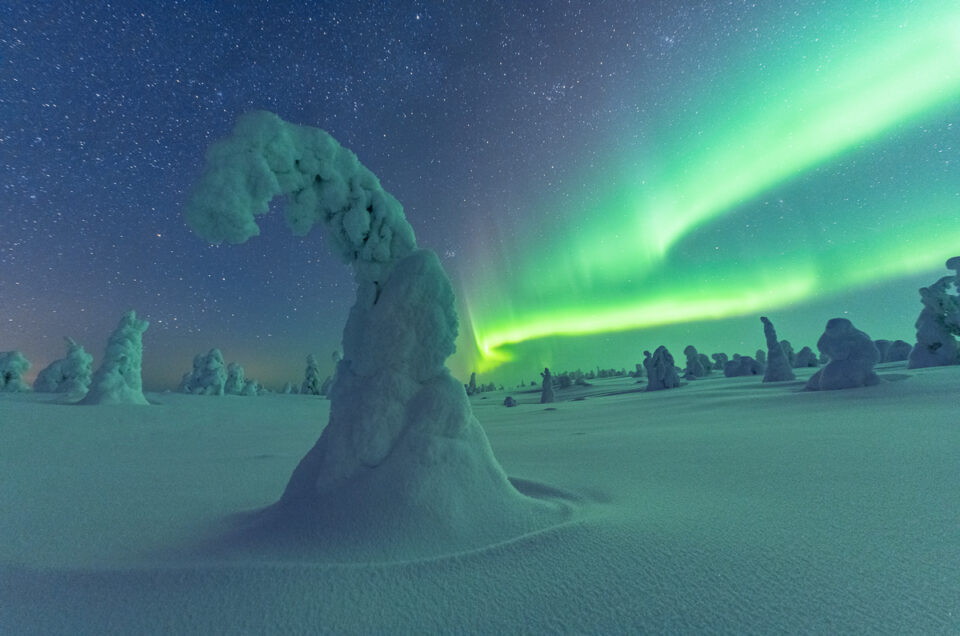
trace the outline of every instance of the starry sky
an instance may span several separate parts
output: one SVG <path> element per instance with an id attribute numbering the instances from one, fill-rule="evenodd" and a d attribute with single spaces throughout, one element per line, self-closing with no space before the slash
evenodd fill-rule
<path id="1" fill-rule="evenodd" d="M 210 246 L 186 229 L 181 212 L 210 142 L 228 133 L 237 114 L 259 108 L 327 131 L 359 156 L 403 206 L 421 245 L 437 251 L 457 290 L 462 334 L 450 368 L 464 380 L 471 370 L 507 386 L 534 379 L 543 368 L 631 367 L 660 343 L 679 353 L 690 343 L 704 352 L 751 353 L 763 344 L 759 315 L 766 314 L 794 346 L 814 345 L 828 318 L 843 315 L 876 338 L 913 340 L 913 323 L 920 309 L 917 288 L 947 274 L 942 262 L 960 250 L 960 8 L 947 1 L 835 2 L 594 1 L 572 2 L 211 2 L 62 0 L 0 3 L 0 350 L 20 349 L 34 364 L 30 377 L 65 351 L 63 336 L 72 336 L 99 360 L 107 337 L 124 311 L 132 308 L 152 323 L 144 336 L 144 382 L 147 389 L 173 388 L 197 354 L 215 346 L 270 388 L 301 379 L 307 353 L 329 361 L 353 298 L 352 274 L 330 254 L 322 233 L 293 237 L 278 214 L 261 218 L 262 235 L 242 245 Z"/>

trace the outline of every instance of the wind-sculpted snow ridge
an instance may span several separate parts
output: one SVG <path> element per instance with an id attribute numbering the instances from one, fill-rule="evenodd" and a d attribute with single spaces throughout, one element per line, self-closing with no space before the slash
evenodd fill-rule
<path id="1" fill-rule="evenodd" d="M 458 326 L 451 285 L 434 252 L 417 248 L 414 233 L 396 199 L 383 190 L 377 178 L 328 134 L 315 128 L 290 124 L 265 111 L 242 115 L 229 137 L 214 144 L 207 153 L 205 169 L 185 210 L 187 222 L 196 233 L 209 240 L 240 243 L 259 233 L 254 217 L 266 213 L 273 197 L 286 196 L 286 220 L 292 232 L 302 236 L 321 223 L 341 258 L 353 266 L 359 289 L 343 333 L 343 359 L 338 363 L 332 388 L 329 422 L 318 441 L 297 466 L 279 502 L 257 515 L 247 537 L 266 544 L 286 538 L 360 556 L 385 556 L 394 545 L 407 554 L 443 553 L 487 545 L 550 525 L 566 516 L 565 507 L 522 495 L 512 485 L 494 457 L 482 427 L 473 415 L 464 387 L 449 373 L 444 360 L 454 352 Z"/>

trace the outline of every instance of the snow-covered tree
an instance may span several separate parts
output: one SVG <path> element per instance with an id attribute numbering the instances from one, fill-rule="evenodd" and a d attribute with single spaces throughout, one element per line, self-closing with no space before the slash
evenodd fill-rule
<path id="1" fill-rule="evenodd" d="M 703 365 L 700 355 L 696 348 L 692 345 L 689 345 L 683 350 L 686 357 L 686 366 L 684 372 L 685 378 L 689 380 L 704 377 L 707 373 L 706 369 Z"/>
<path id="2" fill-rule="evenodd" d="M 713 369 L 716 370 L 723 371 L 729 359 L 726 353 L 715 353 L 710 356 L 713 361 Z"/>
<path id="3" fill-rule="evenodd" d="M 255 112 L 240 117 L 231 135 L 208 149 L 204 174 L 192 194 L 185 214 L 191 229 L 208 240 L 241 243 L 260 233 L 255 217 L 267 213 L 271 199 L 284 196 L 286 222 L 295 234 L 306 235 L 316 224 L 324 225 L 332 249 L 353 267 L 359 289 L 342 336 L 343 354 L 331 391 L 330 418 L 318 441 L 297 466 L 280 501 L 261 517 L 266 523 L 292 523 L 300 534 L 311 527 L 327 546 L 338 542 L 352 550 L 384 550 L 402 536 L 406 542 L 419 541 L 431 551 L 462 544 L 465 536 L 484 543 L 525 531 L 537 515 L 552 514 L 552 507 L 517 493 L 494 458 L 482 427 L 473 415 L 463 386 L 448 372 L 444 361 L 453 351 L 458 328 L 452 288 L 434 252 L 418 248 L 400 204 L 382 188 L 376 177 L 331 137 L 319 129 L 289 124 L 271 113 Z"/>
<path id="4" fill-rule="evenodd" d="M 90 389 L 80 404 L 128 404 L 147 405 L 148 403 L 142 391 L 142 336 L 149 325 L 148 321 L 137 319 L 135 311 L 131 310 L 124 315 L 109 338 L 103 360 L 92 378 Z"/>
<path id="5" fill-rule="evenodd" d="M 241 365 L 235 362 L 230 362 L 227 366 L 227 375 L 224 388 L 224 393 L 230 395 L 242 395 L 246 385 L 245 370 Z"/>
<path id="6" fill-rule="evenodd" d="M 665 346 L 659 346 L 651 356 L 646 351 L 644 365 L 646 369 L 648 381 L 646 391 L 654 391 L 675 388 L 681 384 L 673 356 Z"/>
<path id="7" fill-rule="evenodd" d="M 58 393 L 65 393 L 73 397 L 82 397 L 88 391 L 92 378 L 92 355 L 85 351 L 83 346 L 78 344 L 71 338 L 67 337 L 67 353 L 65 357 L 54 361 L 39 373 L 32 388 L 37 392 Z"/>
<path id="8" fill-rule="evenodd" d="M 735 354 L 733 358 L 726 363 L 724 369 L 724 377 L 735 377 L 760 375 L 764 373 L 764 367 L 757 362 L 753 357 Z"/>
<path id="9" fill-rule="evenodd" d="M 541 372 L 542 380 L 542 389 L 540 403 L 551 403 L 555 401 L 555 397 L 553 387 L 553 377 L 550 372 L 549 368 L 545 368 L 543 372 Z"/>
<path id="10" fill-rule="evenodd" d="M 808 346 L 804 346 L 796 354 L 794 360 L 794 368 L 803 368 L 818 367 L 819 365 L 818 355 Z"/>
<path id="11" fill-rule="evenodd" d="M 6 352 L 0 352 L 0 392 L 27 392 L 31 388 L 23 381 L 23 376 L 29 369 L 31 364 L 20 351 L 8 351 Z"/>
<path id="12" fill-rule="evenodd" d="M 313 354 L 309 354 L 306 360 L 305 377 L 300 390 L 300 394 L 319 395 L 323 395 L 323 382 L 319 366 L 319 362 Z"/>
<path id="13" fill-rule="evenodd" d="M 765 316 L 761 318 L 768 350 L 766 368 L 762 382 L 771 382 L 790 381 L 795 379 L 790 362 L 782 347 L 785 342 L 789 347 L 788 341 L 778 342 L 775 329 L 770 320 Z"/>
<path id="14" fill-rule="evenodd" d="M 915 368 L 960 364 L 960 348 L 954 336 L 960 335 L 960 297 L 950 293 L 950 288 L 954 287 L 960 290 L 960 270 L 955 275 L 943 277 L 930 286 L 919 289 L 923 308 L 915 324 L 917 332 L 917 342 L 910 353 L 908 367 Z M 948 269 L 960 269 L 960 257 L 953 257 L 947 261 Z"/>
<path id="15" fill-rule="evenodd" d="M 178 392 L 200 395 L 224 395 L 227 376 L 223 355 L 219 349 L 213 348 L 205 355 L 199 354 L 194 358 L 192 371 L 184 375 L 178 388 Z"/>
<path id="16" fill-rule="evenodd" d="M 910 344 L 903 340 L 899 339 L 892 342 L 882 358 L 882 362 L 895 362 L 908 360 L 912 347 Z"/>
<path id="17" fill-rule="evenodd" d="M 468 385 L 464 388 L 466 388 L 467 395 L 475 395 L 478 391 L 476 380 L 476 373 L 472 371 Z"/>
<path id="18" fill-rule="evenodd" d="M 865 333 L 855 328 L 849 319 L 835 318 L 828 321 L 824 333 L 817 342 L 818 349 L 829 357 L 829 362 L 812 376 L 805 387 L 810 390 L 828 390 L 852 388 L 872 385 L 879 382 L 879 378 L 873 371 L 873 366 L 879 359 L 879 354 L 871 338 Z"/>

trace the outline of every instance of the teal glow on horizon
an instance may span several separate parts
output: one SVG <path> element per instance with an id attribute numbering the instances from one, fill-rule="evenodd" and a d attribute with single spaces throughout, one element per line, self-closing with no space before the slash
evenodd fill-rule
<path id="1" fill-rule="evenodd" d="M 595 334 L 754 314 L 940 267 L 946 258 L 960 252 L 960 230 L 955 223 L 940 224 L 960 213 L 956 163 L 927 170 L 899 163 L 925 125 L 939 126 L 956 114 L 960 90 L 960 9 L 948 3 L 928 3 L 904 15 L 872 20 L 842 6 L 820 19 L 844 21 L 849 39 L 821 40 L 814 35 L 778 58 L 779 50 L 765 51 L 780 63 L 731 70 L 725 79 L 732 92 L 693 98 L 694 110 L 664 117 L 671 130 L 658 136 L 659 142 L 636 157 L 615 159 L 594 177 L 608 179 L 603 195 L 578 198 L 557 216 L 560 220 L 533 249 L 507 248 L 521 254 L 508 260 L 500 255 L 482 276 L 466 280 L 463 291 L 476 353 L 471 366 L 485 372 L 513 358 L 517 344 L 553 336 Z M 763 207 L 760 198 L 779 199 L 789 193 L 790 210 Z M 820 177 L 812 169 L 842 167 L 840 176 Z"/>

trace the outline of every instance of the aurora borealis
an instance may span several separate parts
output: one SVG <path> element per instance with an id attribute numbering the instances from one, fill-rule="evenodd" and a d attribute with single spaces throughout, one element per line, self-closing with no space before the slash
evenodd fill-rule
<path id="1" fill-rule="evenodd" d="M 622 161 L 591 176 L 604 183 L 595 197 L 575 199 L 565 222 L 542 243 L 527 249 L 505 248 L 523 255 L 509 263 L 509 271 L 486 267 L 476 299 L 467 294 L 480 369 L 495 369 L 533 339 L 631 330 L 762 313 L 933 269 L 960 249 L 960 229 L 947 221 L 960 213 L 959 173 L 950 142 L 927 153 L 916 152 L 917 136 L 930 125 L 952 129 L 960 100 L 960 10 L 942 3 L 905 15 L 878 16 L 838 6 L 821 19 L 843 25 L 829 33 L 815 32 L 795 43 L 776 42 L 769 50 L 751 51 L 752 71 L 732 67 L 711 82 L 709 96 L 693 95 L 685 113 L 667 124 L 675 131 L 633 163 Z M 919 154 L 917 165 L 905 164 Z"/>
<path id="2" fill-rule="evenodd" d="M 263 218 L 263 235 L 243 246 L 208 247 L 186 229 L 181 212 L 209 142 L 227 133 L 241 112 L 265 108 L 289 121 L 324 128 L 359 157 L 403 205 L 420 244 L 438 252 L 457 289 L 461 337 L 450 365 L 455 374 L 510 385 L 535 378 L 541 368 L 630 367 L 661 343 L 677 353 L 690 343 L 704 352 L 751 353 L 763 343 L 758 316 L 768 313 L 784 339 L 812 347 L 828 318 L 843 315 L 876 338 L 912 338 L 920 287 L 942 276 L 945 258 L 960 253 L 960 7 L 945 0 L 776 3 L 594 0 L 503 3 L 399 1 L 395 3 L 270 1 L 247 6 L 167 0 L 114 4 L 70 0 L 54 5 L 9 2 L 0 11 L 0 350 L 22 350 L 38 370 L 63 353 L 62 336 L 71 335 L 96 356 L 120 314 L 132 308 L 152 323 L 145 335 L 144 383 L 150 390 L 173 386 L 196 354 L 215 346 L 270 387 L 301 377 L 306 353 L 329 361 L 354 295 L 349 271 L 331 255 L 322 237 L 290 238 L 278 213 Z"/>

